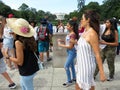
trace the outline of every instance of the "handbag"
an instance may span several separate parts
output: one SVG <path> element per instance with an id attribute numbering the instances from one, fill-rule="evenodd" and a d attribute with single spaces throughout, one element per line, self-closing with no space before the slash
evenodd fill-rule
<path id="1" fill-rule="evenodd" d="M 34 53 L 35 57 L 36 55 L 38 66 L 39 66 L 39 70 L 43 70 L 44 69 L 43 65 L 40 60 L 38 56 L 37 56 L 35 52 Z"/>

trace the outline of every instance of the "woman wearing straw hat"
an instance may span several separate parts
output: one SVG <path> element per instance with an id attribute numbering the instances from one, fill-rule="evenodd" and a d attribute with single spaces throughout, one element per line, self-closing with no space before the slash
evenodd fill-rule
<path id="1" fill-rule="evenodd" d="M 22 90 L 34 90 L 33 83 L 33 79 L 35 75 L 35 74 L 39 69 L 37 62 L 37 59 L 35 55 L 34 56 L 34 51 L 35 53 L 37 46 L 36 48 L 36 43 L 34 37 L 33 38 L 34 33 L 34 29 L 29 24 L 27 21 L 21 18 L 18 19 L 13 18 L 7 19 L 7 22 L 9 26 L 12 30 L 14 32 L 14 36 L 16 41 L 15 42 L 16 54 L 16 58 L 12 57 L 11 57 L 8 55 L 5 57 L 8 58 L 12 61 L 16 63 L 18 66 L 19 71 L 20 75 L 20 81 Z"/>

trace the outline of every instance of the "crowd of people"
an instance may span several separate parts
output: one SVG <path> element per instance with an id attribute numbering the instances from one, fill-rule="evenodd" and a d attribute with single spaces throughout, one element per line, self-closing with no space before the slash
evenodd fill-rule
<path id="1" fill-rule="evenodd" d="M 59 47 L 66 48 L 66 54 L 67 52 L 66 61 L 64 67 L 64 68 L 66 72 L 67 79 L 66 80 L 63 84 L 63 86 L 67 87 L 75 83 L 75 89 L 78 90 L 95 90 L 95 82 L 96 76 L 99 71 L 100 75 L 100 79 L 102 82 L 107 81 L 105 80 L 110 81 L 114 80 L 115 76 L 115 59 L 116 55 L 119 55 L 120 45 L 120 21 L 114 18 L 108 19 L 106 19 L 104 23 L 100 25 L 100 20 L 99 16 L 97 12 L 93 10 L 88 10 L 83 13 L 83 14 L 80 21 L 78 21 L 77 17 L 74 17 L 67 22 L 66 27 L 67 31 L 66 36 L 64 41 L 60 38 L 55 42 L 57 42 Z M 44 66 L 45 66 L 44 62 L 44 53 L 46 53 L 47 59 L 46 61 L 51 61 L 52 59 L 50 56 L 50 51 L 53 51 L 53 43 L 52 39 L 53 35 L 53 27 L 52 23 L 48 20 L 48 16 L 40 20 L 40 25 L 38 26 L 35 20 L 30 20 L 28 21 L 22 18 L 15 18 L 13 14 L 9 14 L 7 19 L 6 17 L 0 16 L 0 74 L 4 76 L 5 78 L 9 83 L 8 87 L 11 88 L 16 88 L 16 84 L 12 80 L 6 71 L 6 67 L 5 63 L 7 64 L 10 69 L 11 70 L 16 69 L 19 71 L 20 79 L 20 83 L 22 90 L 34 90 L 33 80 L 36 74 L 36 73 L 39 69 L 38 58 L 40 58 L 40 63 Z M 64 28 L 65 30 L 64 24 L 60 21 L 58 21 L 57 30 L 58 33 L 64 33 Z M 106 78 L 103 66 L 103 64 L 106 59 L 107 62 L 109 71 L 109 75 L 108 78 Z M 75 59 L 76 57 L 76 61 L 75 63 Z"/>

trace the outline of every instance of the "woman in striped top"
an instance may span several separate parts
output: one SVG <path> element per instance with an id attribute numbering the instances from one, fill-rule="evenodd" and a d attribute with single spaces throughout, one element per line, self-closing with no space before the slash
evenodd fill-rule
<path id="1" fill-rule="evenodd" d="M 95 69 L 96 67 L 96 62 L 97 62 L 100 72 L 100 77 L 101 81 L 105 81 L 106 79 L 103 68 L 102 63 L 102 61 L 100 55 L 99 44 L 98 40 L 99 28 L 99 18 L 98 14 L 94 11 L 91 11 L 89 10 L 85 12 L 82 17 L 81 22 L 81 26 L 85 28 L 85 30 L 83 34 L 81 36 L 78 41 L 77 54 L 76 71 L 76 79 L 77 83 L 76 86 L 76 90 L 95 90 L 94 83 L 94 77 L 93 79 Z"/>

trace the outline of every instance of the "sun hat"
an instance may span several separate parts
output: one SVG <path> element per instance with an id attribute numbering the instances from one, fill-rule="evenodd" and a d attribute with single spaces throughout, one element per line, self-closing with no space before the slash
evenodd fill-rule
<path id="1" fill-rule="evenodd" d="M 35 32 L 33 28 L 29 23 L 29 22 L 24 19 L 20 18 L 16 19 L 18 18 L 8 18 L 7 20 L 7 24 L 12 30 L 15 34 L 25 37 L 32 37 L 33 36 Z"/>

